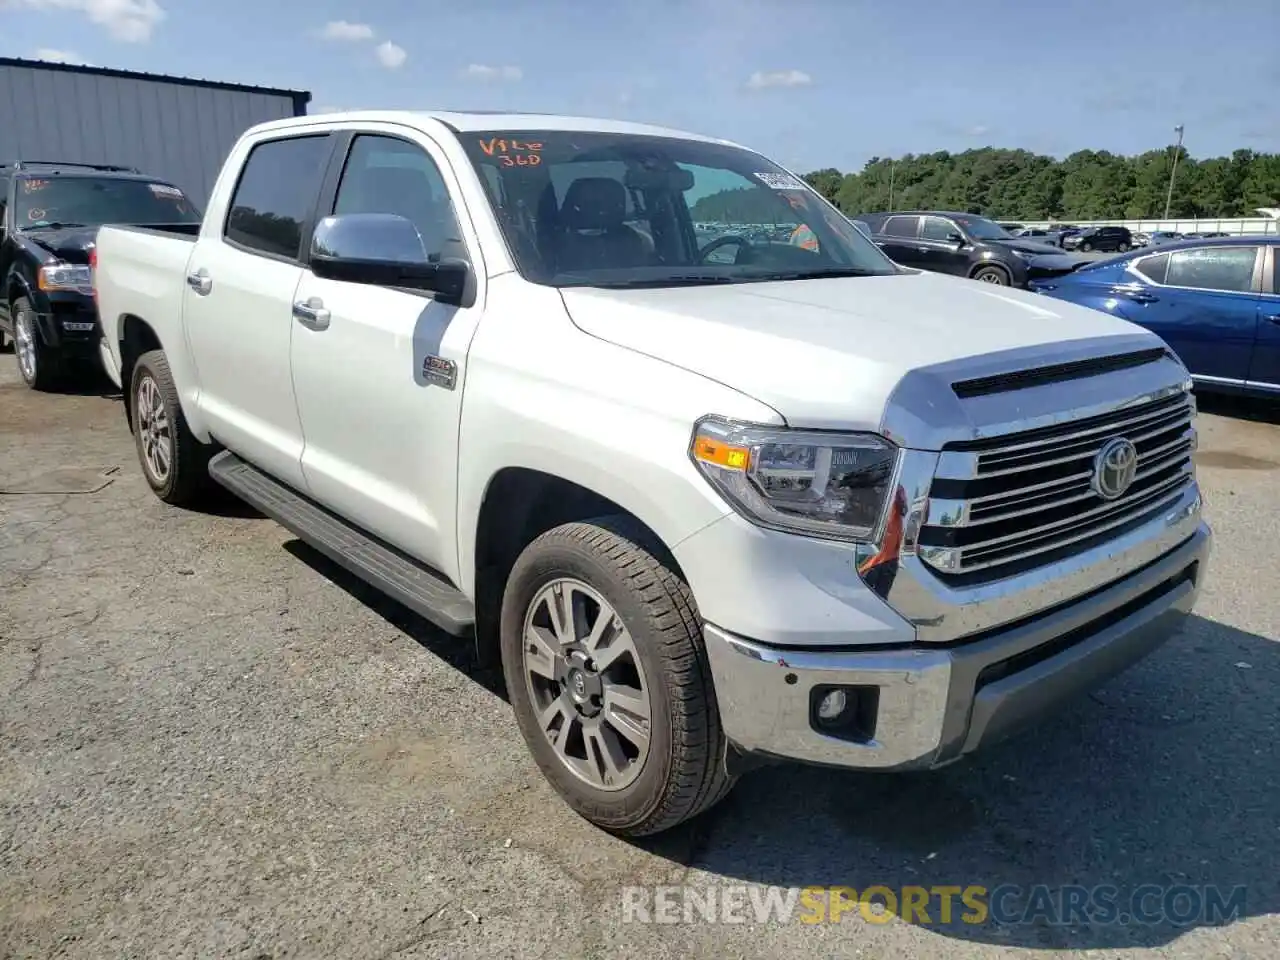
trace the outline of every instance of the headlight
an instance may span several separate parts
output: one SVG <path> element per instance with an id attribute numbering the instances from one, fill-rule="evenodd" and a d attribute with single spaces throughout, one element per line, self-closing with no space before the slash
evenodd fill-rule
<path id="1" fill-rule="evenodd" d="M 1042 255 L 1039 253 L 1026 251 L 1014 248 L 1010 248 L 1012 253 L 1021 259 L 1025 260 L 1029 260 Z"/>
<path id="2" fill-rule="evenodd" d="M 38 274 L 38 288 L 45 291 L 74 291 L 88 293 L 92 290 L 92 280 L 90 267 L 86 265 L 54 264 L 40 267 Z"/>
<path id="3" fill-rule="evenodd" d="M 709 417 L 696 424 L 691 446 L 691 458 L 705 477 L 740 513 L 761 526 L 830 539 L 857 541 L 873 539 L 880 524 L 898 457 L 898 449 L 879 435 L 860 433 L 845 434 L 740 424 Z"/>

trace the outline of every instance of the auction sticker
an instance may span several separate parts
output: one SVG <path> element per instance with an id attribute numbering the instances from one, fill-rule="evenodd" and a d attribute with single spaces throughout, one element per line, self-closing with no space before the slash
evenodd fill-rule
<path id="1" fill-rule="evenodd" d="M 806 185 L 797 178 L 788 174 L 764 172 L 758 172 L 753 175 L 767 187 L 776 190 L 807 190 Z"/>

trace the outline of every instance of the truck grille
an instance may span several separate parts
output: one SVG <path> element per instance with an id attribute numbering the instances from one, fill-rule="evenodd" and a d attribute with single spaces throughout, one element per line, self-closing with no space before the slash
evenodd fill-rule
<path id="1" fill-rule="evenodd" d="M 1151 519 L 1178 498 L 1193 478 L 1195 402 L 1190 393 L 1182 390 L 1174 395 L 1134 404 L 1108 414 L 989 439 L 946 445 L 930 490 L 929 513 L 917 539 L 920 557 L 942 575 L 976 583 L 1011 575 L 1101 543 Z M 1111 500 L 1099 495 L 1095 481 L 1096 461 L 1103 448 L 1120 437 L 1129 440 L 1137 451 L 1137 469 L 1129 486 Z"/>

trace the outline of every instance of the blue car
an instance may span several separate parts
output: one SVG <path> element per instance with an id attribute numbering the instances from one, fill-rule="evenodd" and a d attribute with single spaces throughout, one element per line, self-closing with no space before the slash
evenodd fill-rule
<path id="1" fill-rule="evenodd" d="M 1206 390 L 1280 396 L 1280 236 L 1238 236 L 1173 242 L 1084 265 L 1071 274 L 1029 284 L 1035 292 L 1094 308 L 1138 324 L 1162 337 L 1189 369 L 1198 387 Z"/>

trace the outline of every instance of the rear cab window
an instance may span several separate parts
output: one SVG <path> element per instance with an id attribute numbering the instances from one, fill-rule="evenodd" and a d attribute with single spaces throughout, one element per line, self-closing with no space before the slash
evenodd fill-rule
<path id="1" fill-rule="evenodd" d="M 230 202 L 224 226 L 224 239 L 248 252 L 293 260 L 299 259 L 303 227 L 315 205 L 330 152 L 331 139 L 328 133 L 263 141 L 251 149 Z"/>
<path id="2" fill-rule="evenodd" d="M 883 235 L 899 237 L 915 237 L 917 233 L 917 226 L 919 218 L 915 216 L 893 216 L 886 219 L 881 231 Z"/>

